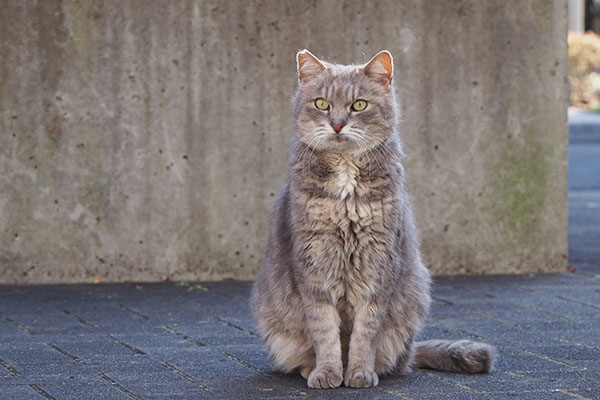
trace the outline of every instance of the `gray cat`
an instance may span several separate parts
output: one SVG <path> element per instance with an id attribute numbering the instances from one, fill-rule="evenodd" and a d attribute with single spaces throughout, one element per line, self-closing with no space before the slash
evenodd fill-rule
<path id="1" fill-rule="evenodd" d="M 299 371 L 311 388 L 336 388 L 343 383 L 349 387 L 370 387 L 378 384 L 378 374 L 403 374 L 413 368 L 428 368 L 457 372 L 481 373 L 491 371 L 495 349 L 489 345 L 465 340 L 413 342 L 428 312 L 430 301 L 430 275 L 422 263 L 411 207 L 403 182 L 402 152 L 397 132 L 398 113 L 392 85 L 393 61 L 390 52 L 382 51 L 364 65 L 335 65 L 320 60 L 305 49 L 297 54 L 299 87 L 293 103 L 293 135 L 290 149 L 288 182 L 282 190 L 274 206 L 266 259 L 257 277 L 252 294 L 252 309 L 260 332 L 266 340 L 271 360 L 277 369 L 286 372 Z"/>

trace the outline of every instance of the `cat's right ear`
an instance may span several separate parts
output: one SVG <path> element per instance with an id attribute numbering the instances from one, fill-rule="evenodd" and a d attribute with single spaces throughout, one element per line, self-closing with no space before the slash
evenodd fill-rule
<path id="1" fill-rule="evenodd" d="M 372 77 L 383 84 L 386 88 L 391 84 L 393 75 L 393 59 L 391 54 L 388 50 L 383 50 L 376 54 L 364 67 L 364 71 L 366 75 Z"/>
<path id="2" fill-rule="evenodd" d="M 316 58 L 312 53 L 305 49 L 306 50 L 299 51 L 296 56 L 297 63 L 297 67 L 299 80 L 301 84 L 305 84 L 324 71 L 326 68 L 321 61 Z"/>

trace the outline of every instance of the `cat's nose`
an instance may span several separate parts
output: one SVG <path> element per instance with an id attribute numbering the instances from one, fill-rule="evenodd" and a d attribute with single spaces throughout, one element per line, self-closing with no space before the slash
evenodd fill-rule
<path id="1" fill-rule="evenodd" d="M 336 133 L 339 133 L 343 127 L 345 125 L 341 123 L 331 123 L 331 125 Z"/>

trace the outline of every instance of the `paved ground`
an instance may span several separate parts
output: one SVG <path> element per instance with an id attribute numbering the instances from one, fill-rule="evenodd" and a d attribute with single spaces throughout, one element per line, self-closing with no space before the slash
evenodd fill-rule
<path id="1" fill-rule="evenodd" d="M 360 398 L 371 399 L 577 399 L 600 399 L 600 185 L 596 185 L 598 174 L 589 174 L 589 168 L 600 163 L 593 150 L 582 147 L 571 155 L 571 176 L 570 205 L 570 262 L 577 267 L 576 272 L 556 275 L 441 278 L 435 281 L 433 310 L 422 338 L 473 338 L 495 344 L 499 349 L 499 360 L 495 372 L 485 375 L 462 375 L 422 370 L 403 377 L 384 377 L 376 389 L 319 391 L 308 389 L 300 376 L 286 376 L 273 371 L 250 318 L 248 299 L 251 286 L 250 282 L 225 282 L 183 286 L 174 283 L 41 286 L 0 286 L 0 399 L 149 399 L 322 399 Z M 586 143 L 592 143 L 597 135 L 586 130 Z M 573 140 L 570 147 L 583 143 Z M 581 163 L 581 154 L 589 158 Z"/>
<path id="2" fill-rule="evenodd" d="M 600 113 L 581 113 L 570 111 L 569 116 L 570 135 L 569 140 L 569 242 L 570 262 L 583 269 L 600 274 Z"/>

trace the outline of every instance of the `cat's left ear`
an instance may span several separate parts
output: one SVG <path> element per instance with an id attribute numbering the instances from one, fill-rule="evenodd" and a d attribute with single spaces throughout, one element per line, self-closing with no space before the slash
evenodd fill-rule
<path id="1" fill-rule="evenodd" d="M 388 50 L 383 50 L 376 54 L 363 68 L 364 73 L 368 76 L 371 77 L 385 85 L 386 87 L 390 85 L 392 80 L 393 74 L 393 59 L 391 54 Z"/>

